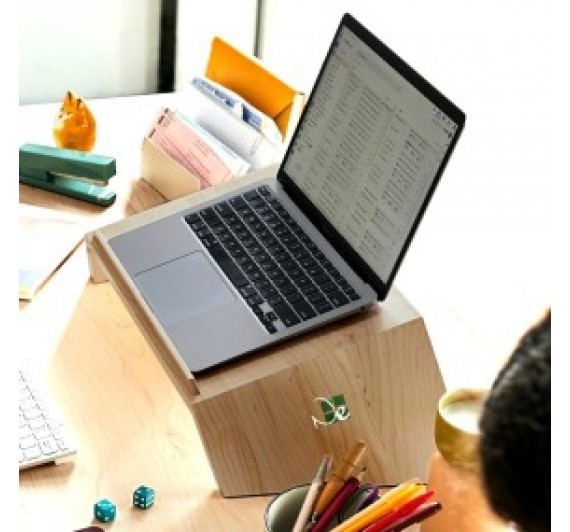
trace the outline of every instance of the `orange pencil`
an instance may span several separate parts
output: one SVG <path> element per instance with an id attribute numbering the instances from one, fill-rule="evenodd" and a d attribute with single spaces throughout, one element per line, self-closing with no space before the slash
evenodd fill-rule
<path id="1" fill-rule="evenodd" d="M 362 532 L 383 532 L 402 518 L 412 515 L 415 510 L 430 499 L 434 493 L 433 489 L 423 492 L 397 507 L 391 512 L 385 515 L 364 529 Z"/>
<path id="2" fill-rule="evenodd" d="M 405 482 L 393 488 L 382 495 L 379 499 L 333 529 L 331 532 L 353 532 L 358 531 L 377 520 L 394 508 L 397 503 L 406 501 L 419 493 L 417 492 L 426 488 L 417 484 L 416 479 Z"/>
<path id="3" fill-rule="evenodd" d="M 382 507 L 377 509 L 366 516 L 356 521 L 354 528 L 348 529 L 352 531 L 359 531 L 390 513 L 403 504 L 413 498 L 425 491 L 425 486 L 416 484 L 412 484 L 405 489 L 400 493 L 390 498 Z"/>
<path id="4" fill-rule="evenodd" d="M 354 475 L 356 468 L 367 448 L 366 443 L 361 440 L 357 440 L 352 446 L 340 462 L 335 467 L 331 473 L 331 477 L 327 482 L 317 501 L 314 509 L 313 520 L 314 520 L 323 513 L 336 495 L 342 488 L 344 484 L 349 477 Z"/>
<path id="5" fill-rule="evenodd" d="M 333 499 L 328 506 L 319 517 L 317 521 L 311 529 L 311 532 L 323 532 L 326 528 L 331 520 L 339 513 L 342 507 L 346 502 L 358 489 L 360 485 L 360 481 L 355 477 L 349 477 L 342 488 Z"/>

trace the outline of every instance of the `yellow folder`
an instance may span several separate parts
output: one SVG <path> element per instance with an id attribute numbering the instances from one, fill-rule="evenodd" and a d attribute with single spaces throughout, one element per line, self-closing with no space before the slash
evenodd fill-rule
<path id="1" fill-rule="evenodd" d="M 219 37 L 214 37 L 206 69 L 205 76 L 235 92 L 266 115 L 273 119 L 285 139 L 289 137 L 295 127 L 304 103 L 304 94 L 297 91 L 282 81 L 263 66 L 259 60 L 252 56 L 246 55 Z"/>

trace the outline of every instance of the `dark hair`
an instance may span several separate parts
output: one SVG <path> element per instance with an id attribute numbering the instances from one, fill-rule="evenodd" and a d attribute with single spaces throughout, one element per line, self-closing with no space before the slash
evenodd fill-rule
<path id="1" fill-rule="evenodd" d="M 515 524 L 524 532 L 537 532 L 550 531 L 551 515 L 551 313 L 549 308 L 545 316 L 525 333 L 505 365 L 498 374 L 485 401 L 480 422 L 481 438 L 480 446 L 483 484 L 490 505 L 497 515 Z"/>

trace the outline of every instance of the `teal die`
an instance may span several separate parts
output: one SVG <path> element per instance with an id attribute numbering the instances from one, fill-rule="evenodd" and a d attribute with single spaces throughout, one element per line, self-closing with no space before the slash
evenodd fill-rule
<path id="1" fill-rule="evenodd" d="M 155 497 L 154 491 L 152 488 L 142 485 L 133 491 L 133 505 L 138 508 L 144 509 L 148 509 L 153 505 Z"/>
<path id="2" fill-rule="evenodd" d="M 102 522 L 109 522 L 114 520 L 116 516 L 116 505 L 111 501 L 107 499 L 103 499 L 94 504 L 94 514 L 96 519 Z"/>

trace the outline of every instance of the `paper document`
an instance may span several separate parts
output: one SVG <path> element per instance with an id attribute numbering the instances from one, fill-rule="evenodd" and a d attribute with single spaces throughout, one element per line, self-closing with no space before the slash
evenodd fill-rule
<path id="1" fill-rule="evenodd" d="M 233 175 L 207 142 L 198 135 L 171 109 L 164 108 L 151 128 L 147 137 L 179 163 L 185 167 L 200 179 L 202 189 L 229 180 Z"/>
<path id="2" fill-rule="evenodd" d="M 177 116 L 181 118 L 188 126 L 191 129 L 206 142 L 207 142 L 221 160 L 228 168 L 234 177 L 239 177 L 245 175 L 249 170 L 251 165 L 216 137 L 193 120 L 179 112 L 175 111 Z"/>
<path id="3" fill-rule="evenodd" d="M 283 138 L 274 121 L 234 92 L 210 80 L 200 77 L 194 77 L 190 82 L 205 95 L 218 102 L 228 107 L 231 112 L 268 138 L 271 142 L 278 143 L 282 142 Z"/>
<path id="4" fill-rule="evenodd" d="M 181 113 L 193 120 L 216 137 L 250 164 L 253 170 L 278 162 L 282 154 L 283 142 L 272 140 L 234 113 L 232 109 L 218 100 L 213 98 L 195 85 L 189 83 L 185 92 L 185 97 L 179 104 L 179 109 Z"/>
<path id="5" fill-rule="evenodd" d="M 40 288 L 82 241 L 86 231 L 82 224 L 57 211 L 28 205 L 19 204 L 19 300 L 31 300 Z"/>

